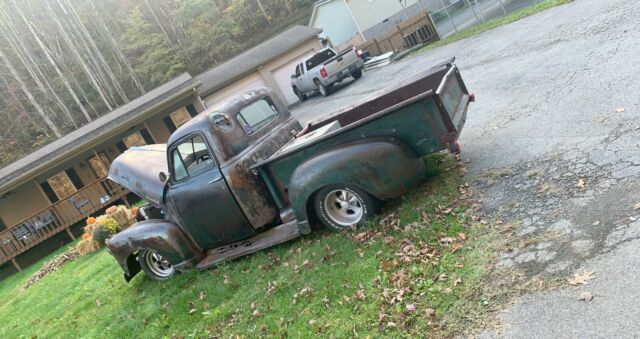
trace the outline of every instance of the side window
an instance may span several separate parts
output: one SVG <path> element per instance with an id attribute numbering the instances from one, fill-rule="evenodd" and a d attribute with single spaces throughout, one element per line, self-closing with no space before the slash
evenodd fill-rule
<path id="1" fill-rule="evenodd" d="M 301 75 L 300 68 L 301 64 L 299 64 L 296 66 L 295 75 L 297 77 L 299 77 Z"/>
<path id="2" fill-rule="evenodd" d="M 243 108 L 236 114 L 236 118 L 244 130 L 248 134 L 252 134 L 260 128 L 264 126 L 278 115 L 278 112 L 275 106 L 267 98 L 263 98 Z"/>
<path id="3" fill-rule="evenodd" d="M 214 167 L 214 161 L 202 137 L 198 135 L 183 141 L 171 150 L 172 164 L 172 168 L 174 181 L 180 181 L 190 177 L 195 176 Z"/>

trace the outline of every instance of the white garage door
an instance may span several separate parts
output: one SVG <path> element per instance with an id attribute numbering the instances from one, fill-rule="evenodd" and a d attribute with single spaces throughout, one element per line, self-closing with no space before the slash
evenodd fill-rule
<path id="1" fill-rule="evenodd" d="M 291 80 L 290 76 L 295 73 L 295 69 L 296 65 L 315 53 L 313 50 L 309 50 L 295 59 L 275 69 L 271 72 L 280 90 L 284 95 L 287 104 L 292 104 L 299 100 L 293 92 L 291 86 Z"/>
<path id="2" fill-rule="evenodd" d="M 208 96 L 203 99 L 207 107 L 213 107 L 218 103 L 229 97 L 237 95 L 241 95 L 247 92 L 260 87 L 266 87 L 264 82 L 258 73 L 255 73 L 242 79 Z"/>

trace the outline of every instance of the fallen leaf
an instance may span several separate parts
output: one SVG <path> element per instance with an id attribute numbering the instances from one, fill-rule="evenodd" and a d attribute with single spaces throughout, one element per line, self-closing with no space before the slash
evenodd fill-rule
<path id="1" fill-rule="evenodd" d="M 625 111 L 626 109 L 624 107 L 620 107 L 616 109 L 617 114 L 618 113 L 621 113 Z"/>
<path id="2" fill-rule="evenodd" d="M 605 117 L 604 117 L 600 119 L 599 122 L 604 123 L 608 122 L 609 119 Z"/>
<path id="3" fill-rule="evenodd" d="M 584 285 L 588 284 L 588 281 L 594 277 L 593 275 L 594 271 L 585 271 L 579 274 L 577 273 L 572 277 L 568 278 L 567 280 L 569 284 L 575 286 L 580 285 Z"/>
<path id="4" fill-rule="evenodd" d="M 311 325 L 314 325 L 318 322 L 316 320 L 312 319 L 310 320 L 309 321 L 310 326 Z"/>
<path id="5" fill-rule="evenodd" d="M 196 312 L 198 310 L 194 308 L 192 309 L 190 309 L 188 313 L 188 314 L 192 314 Z"/>
<path id="6" fill-rule="evenodd" d="M 250 306 L 252 310 L 256 310 L 257 306 L 255 302 L 252 302 Z"/>
<path id="7" fill-rule="evenodd" d="M 640 209 L 640 203 L 638 203 L 634 205 L 634 209 L 636 210 Z"/>
<path id="8" fill-rule="evenodd" d="M 596 221 L 591 225 L 596 226 L 600 224 L 600 221 Z"/>
<path id="9" fill-rule="evenodd" d="M 593 299 L 593 295 L 589 292 L 584 292 L 580 294 L 579 301 L 587 301 L 587 302 L 592 300 Z"/>
<path id="10" fill-rule="evenodd" d="M 395 328 L 396 326 L 397 325 L 393 322 L 388 322 L 386 326 L 388 327 Z"/>
<path id="11" fill-rule="evenodd" d="M 582 188 L 586 187 L 585 186 L 585 182 L 581 177 L 576 184 L 575 187 Z"/>
<path id="12" fill-rule="evenodd" d="M 200 291 L 199 295 L 199 299 L 202 301 L 204 301 L 206 297 L 206 295 L 204 291 Z"/>
<path id="13" fill-rule="evenodd" d="M 464 241 L 465 239 L 466 241 L 466 234 L 462 233 L 458 233 L 458 237 L 459 239 Z"/>
<path id="14" fill-rule="evenodd" d="M 462 283 L 462 279 L 461 278 L 457 278 L 453 283 L 454 287 L 457 286 L 457 285 Z"/>
<path id="15" fill-rule="evenodd" d="M 96 306 L 99 307 L 101 306 L 101 303 L 99 299 L 96 299 Z"/>
<path id="16" fill-rule="evenodd" d="M 258 311 L 257 309 L 253 311 L 252 315 L 255 317 L 257 317 L 261 315 L 261 312 L 260 314 L 259 309 Z"/>
<path id="17" fill-rule="evenodd" d="M 429 309 L 426 309 L 426 312 L 427 316 L 432 317 L 434 317 L 436 314 L 436 310 L 431 308 L 427 308 Z"/>
<path id="18" fill-rule="evenodd" d="M 416 308 L 415 304 L 406 304 L 405 307 L 407 310 L 408 311 L 412 312 L 416 310 Z"/>

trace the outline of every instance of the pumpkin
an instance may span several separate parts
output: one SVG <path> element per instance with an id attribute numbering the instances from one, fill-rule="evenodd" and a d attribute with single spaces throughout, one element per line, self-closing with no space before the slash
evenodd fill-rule
<path id="1" fill-rule="evenodd" d="M 138 207 L 132 207 L 131 210 L 131 215 L 136 216 L 139 209 Z"/>
<path id="2" fill-rule="evenodd" d="M 87 225 L 91 225 L 96 223 L 96 218 L 92 217 L 88 217 L 90 218 L 87 218 L 86 223 Z"/>
<path id="3" fill-rule="evenodd" d="M 91 238 L 91 235 L 89 233 L 85 233 L 83 234 L 82 235 L 82 239 L 85 240 Z"/>
<path id="4" fill-rule="evenodd" d="M 112 214 L 113 213 L 117 210 L 117 206 L 112 206 L 108 208 L 107 208 L 105 212 L 108 214 Z"/>

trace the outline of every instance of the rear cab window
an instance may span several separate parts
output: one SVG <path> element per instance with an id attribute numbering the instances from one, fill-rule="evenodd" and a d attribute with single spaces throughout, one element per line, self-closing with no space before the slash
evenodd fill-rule
<path id="1" fill-rule="evenodd" d="M 171 154 L 173 178 L 175 182 L 182 181 L 211 169 L 215 166 L 214 160 L 202 136 L 198 135 L 195 135 L 179 142 L 176 146 L 172 148 Z"/>
<path id="2" fill-rule="evenodd" d="M 334 51 L 330 49 L 326 49 L 328 50 L 321 51 L 316 54 L 310 58 L 306 61 L 306 69 L 309 70 L 321 64 L 330 59 L 336 55 Z"/>
<path id="3" fill-rule="evenodd" d="M 259 129 L 264 126 L 277 117 L 278 112 L 274 104 L 266 97 L 258 100 L 244 107 L 235 115 L 238 122 L 242 127 L 246 134 L 251 135 Z"/>

